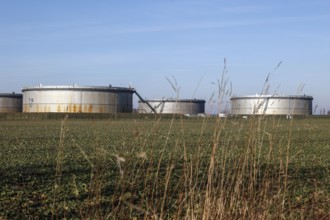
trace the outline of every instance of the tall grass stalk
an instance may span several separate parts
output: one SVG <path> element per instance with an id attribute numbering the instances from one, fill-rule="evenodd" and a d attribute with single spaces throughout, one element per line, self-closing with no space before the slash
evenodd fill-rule
<path id="1" fill-rule="evenodd" d="M 52 209 L 53 207 L 52 214 L 52 219 L 58 219 L 58 212 L 57 201 L 56 201 L 59 191 L 60 193 L 61 181 L 62 171 L 63 167 L 64 153 L 64 145 L 66 130 L 65 123 L 68 118 L 67 114 L 62 121 L 61 123 L 59 144 L 57 150 L 57 154 L 55 164 L 55 174 L 54 183 L 53 196 L 53 200 Z"/>

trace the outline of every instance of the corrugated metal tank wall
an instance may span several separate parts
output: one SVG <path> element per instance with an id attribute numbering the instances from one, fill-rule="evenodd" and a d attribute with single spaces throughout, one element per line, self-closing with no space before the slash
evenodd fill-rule
<path id="1" fill-rule="evenodd" d="M 205 113 L 205 100 L 190 99 L 186 99 L 182 100 L 183 99 L 179 100 L 144 100 L 146 101 L 155 109 L 156 113 L 169 114 L 193 114 L 191 115 Z M 139 113 L 152 113 L 152 111 L 149 106 L 145 103 L 141 101 L 139 101 L 139 105 L 138 110 Z"/>
<path id="2" fill-rule="evenodd" d="M 260 115 L 308 115 L 312 114 L 312 102 L 313 98 L 310 96 L 268 96 L 256 95 L 258 96 L 253 96 L 231 97 L 231 115 L 251 115 L 253 114 Z"/>
<path id="3" fill-rule="evenodd" d="M 5 112 L 22 112 L 22 94 L 4 93 L 0 93 L 0 112 L 4 113 Z"/>
<path id="4" fill-rule="evenodd" d="M 42 86 L 38 87 L 23 88 L 23 112 L 59 112 L 82 113 L 117 113 L 115 112 L 131 113 L 133 109 L 133 97 L 134 90 L 129 88 L 113 87 L 93 87 L 71 86 Z"/>

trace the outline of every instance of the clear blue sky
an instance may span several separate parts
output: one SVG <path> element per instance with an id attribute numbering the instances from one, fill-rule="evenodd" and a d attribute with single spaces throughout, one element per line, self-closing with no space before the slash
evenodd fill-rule
<path id="1" fill-rule="evenodd" d="M 142 96 L 150 99 L 175 97 L 176 95 L 166 77 L 170 79 L 174 76 L 180 89 L 179 98 L 196 98 L 209 100 L 218 87 L 212 83 L 221 78 L 224 57 L 227 61 L 227 71 L 226 78 L 232 86 L 232 95 L 248 95 L 260 93 L 269 73 L 269 92 L 287 95 L 307 94 L 314 96 L 314 106 L 318 105 L 316 114 L 323 108 L 330 109 L 330 0 L 252 1 L 238 0 L 229 1 L 211 0 L 122 0 L 118 1 L 66 0 L 47 1 L 43 0 L 0 0 L 0 92 L 20 92 L 23 86 L 46 85 L 69 85 L 74 84 L 96 86 L 127 86 L 131 82 Z M 213 112 L 215 107 L 207 103 L 207 111 Z M 277 69 L 274 68 L 283 61 Z"/>

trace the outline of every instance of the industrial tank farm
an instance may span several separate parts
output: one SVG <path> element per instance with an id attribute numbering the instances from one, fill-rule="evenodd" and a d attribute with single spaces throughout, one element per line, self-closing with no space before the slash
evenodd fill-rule
<path id="1" fill-rule="evenodd" d="M 22 112 L 22 94 L 8 93 L 0 93 L 0 112 L 4 113 L 8 112 Z"/>
<path id="2" fill-rule="evenodd" d="M 71 86 L 43 86 L 42 85 L 35 87 L 27 87 L 23 88 L 23 112 L 58 112 L 81 113 L 131 113 L 133 109 L 133 94 L 135 90 L 131 88 L 98 86 L 79 86 L 75 85 Z"/>
<path id="3" fill-rule="evenodd" d="M 204 114 L 205 112 L 205 100 L 193 99 L 181 99 L 177 100 L 171 99 L 152 99 L 154 100 L 149 100 L 139 101 L 139 105 L 138 110 L 139 113 L 152 113 L 153 111 L 150 107 L 151 105 L 153 109 L 154 109 L 156 113 L 169 114 L 191 114 L 189 115 Z"/>
<path id="4" fill-rule="evenodd" d="M 259 115 L 312 115 L 312 103 L 313 97 L 304 95 L 302 96 L 288 96 L 266 95 L 256 95 L 254 96 L 249 96 L 231 97 L 231 110 L 232 108 L 231 115 L 252 115 L 254 114 Z"/>

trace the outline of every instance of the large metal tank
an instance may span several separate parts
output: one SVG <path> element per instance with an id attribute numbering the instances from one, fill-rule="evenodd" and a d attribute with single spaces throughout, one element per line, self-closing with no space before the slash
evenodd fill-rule
<path id="1" fill-rule="evenodd" d="M 126 113 L 131 113 L 133 109 L 133 94 L 135 90 L 131 88 L 114 87 L 110 86 L 109 87 L 97 86 L 79 86 L 75 85 L 71 86 L 43 86 L 42 85 L 35 87 L 27 87 L 23 88 L 23 112 L 58 112 L 81 113 L 117 113 L 121 112 Z"/>
<path id="2" fill-rule="evenodd" d="M 153 107 L 156 112 L 156 113 L 169 114 L 191 114 L 189 115 L 201 114 L 205 113 L 205 100 L 191 99 L 181 99 L 177 100 L 169 99 L 152 99 L 154 100 L 149 100 L 139 101 L 138 112 L 141 113 L 153 113 L 152 109 L 150 107 L 151 106 Z M 149 106 L 148 106 L 146 102 L 147 102 L 151 105 Z"/>
<path id="3" fill-rule="evenodd" d="M 22 112 L 22 94 L 8 93 L 0 93 L 0 112 Z"/>
<path id="4" fill-rule="evenodd" d="M 302 96 L 289 96 L 267 95 L 256 95 L 254 96 L 249 96 L 231 97 L 231 115 L 252 115 L 254 114 L 259 115 L 312 115 L 312 103 L 313 97 L 304 95 Z"/>

